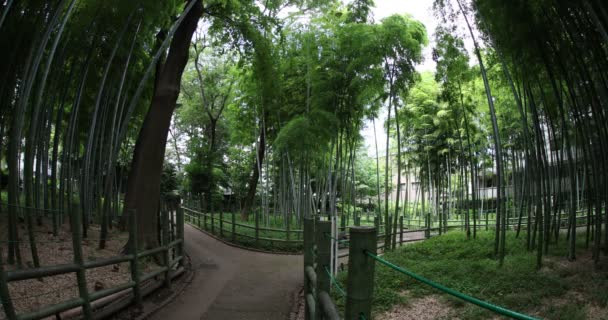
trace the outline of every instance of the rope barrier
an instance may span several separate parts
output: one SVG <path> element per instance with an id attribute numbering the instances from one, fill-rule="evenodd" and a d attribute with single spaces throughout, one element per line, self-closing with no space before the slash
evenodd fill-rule
<path id="1" fill-rule="evenodd" d="M 326 272 L 330 278 L 332 284 L 334 284 L 334 285 L 340 294 L 344 297 L 346 297 L 346 293 L 345 291 L 340 285 L 335 278 L 331 273 L 327 267 L 326 265 L 324 268 Z"/>
<path id="2" fill-rule="evenodd" d="M 537 320 L 536 318 L 509 310 L 478 299 L 446 287 L 396 265 L 393 264 L 367 251 L 363 252 L 370 257 L 396 271 L 400 272 L 421 282 L 439 290 L 471 303 L 499 314 L 520 320 Z"/>

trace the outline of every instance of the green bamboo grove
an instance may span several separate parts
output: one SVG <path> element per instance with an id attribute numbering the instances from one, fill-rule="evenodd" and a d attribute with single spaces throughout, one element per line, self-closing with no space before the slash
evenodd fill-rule
<path id="1" fill-rule="evenodd" d="M 504 91 L 506 101 L 502 102 L 511 105 L 513 123 L 508 123 L 507 114 L 503 115 L 503 133 L 494 132 L 502 141 L 502 150 L 498 138 L 494 150 L 499 186 L 505 178 L 510 179 L 517 205 L 518 231 L 522 228 L 522 217 L 527 221 L 528 248 L 537 250 L 539 267 L 542 254 L 549 250 L 549 244 L 560 237 L 559 226 L 565 224 L 569 241 L 569 259 L 576 259 L 575 245 L 577 230 L 577 211 L 585 211 L 586 243 L 593 241 L 593 258 L 598 261 L 607 236 L 602 230 L 605 226 L 605 164 L 603 164 L 605 123 L 602 97 L 605 90 L 604 73 L 605 47 L 605 7 L 600 1 L 582 1 L 574 3 L 551 1 L 505 3 L 489 1 L 475 1 L 471 3 L 438 1 L 434 4 L 442 11 L 446 19 L 455 15 L 474 17 L 482 39 L 487 44 L 486 61 L 501 72 L 496 72 L 494 87 Z M 497 231 L 506 227 L 504 217 L 510 216 L 506 209 L 498 207 L 498 213 L 504 219 L 497 219 Z M 482 64 L 483 56 L 475 45 L 481 74 L 493 73 Z M 493 96 L 495 104 L 500 103 L 500 93 Z M 504 256 L 504 235 L 499 249 Z M 499 187 L 497 199 L 504 197 Z M 499 169 L 499 159 L 505 164 Z M 469 170 L 476 170 L 475 165 L 471 165 Z"/>
<path id="2" fill-rule="evenodd" d="M 433 9 L 443 23 L 433 32 L 409 15 L 396 14 L 376 21 L 372 15 L 373 1 L 292 0 L 258 1 L 217 0 L 155 1 L 8 0 L 0 3 L 0 97 L 0 226 L 9 265 L 39 267 L 36 227 L 49 224 L 56 236 L 64 226 L 86 238 L 92 225 L 99 228 L 99 249 L 104 249 L 109 228 L 129 229 L 130 213 L 137 215 L 138 243 L 144 250 L 158 246 L 161 229 L 157 218 L 161 204 L 181 198 L 207 214 L 238 212 L 241 220 L 255 225 L 302 229 L 305 217 L 321 216 L 336 220 L 334 235 L 339 236 L 351 225 L 377 225 L 385 250 L 395 249 L 402 226 L 441 235 L 458 225 L 473 242 L 479 230 L 495 231 L 494 256 L 501 265 L 508 251 L 507 232 L 526 239 L 528 250 L 537 252 L 539 269 L 552 244 L 565 237 L 569 243 L 568 259 L 576 259 L 577 240 L 591 248 L 596 263 L 608 253 L 608 142 L 607 108 L 608 94 L 608 6 L 600 0 L 567 1 L 436 0 Z M 418 71 L 427 49 L 431 50 L 435 71 Z M 373 143 L 361 133 L 373 127 Z"/>

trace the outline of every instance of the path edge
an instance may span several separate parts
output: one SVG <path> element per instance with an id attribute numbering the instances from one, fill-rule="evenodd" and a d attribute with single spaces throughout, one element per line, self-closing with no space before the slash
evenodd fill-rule
<path id="1" fill-rule="evenodd" d="M 158 312 L 172 302 L 186 290 L 191 284 L 195 276 L 195 271 L 193 267 L 192 268 L 191 257 L 187 255 L 189 271 L 187 277 L 181 281 L 185 284 L 179 288 L 179 290 L 172 292 L 170 296 L 165 299 L 160 303 L 155 305 L 151 310 L 147 311 L 135 318 L 135 320 L 144 320 L 149 318 Z"/>

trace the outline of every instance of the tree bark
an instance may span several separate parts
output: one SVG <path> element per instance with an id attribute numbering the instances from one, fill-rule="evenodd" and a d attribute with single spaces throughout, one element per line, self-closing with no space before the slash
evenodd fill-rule
<path id="1" fill-rule="evenodd" d="M 259 147 L 257 151 L 257 155 L 252 170 L 252 174 L 248 183 L 248 190 L 241 212 L 241 217 L 243 220 L 247 220 L 249 216 L 255 197 L 258 182 L 260 174 L 259 169 L 261 167 L 264 160 L 265 150 L 266 147 L 265 138 L 264 126 L 262 125 L 260 129 Z"/>
<path id="2" fill-rule="evenodd" d="M 169 51 L 161 72 L 157 74 L 156 84 L 150 107 L 138 136 L 134 151 L 133 159 L 128 180 L 123 217 L 135 211 L 138 228 L 137 238 L 140 248 L 149 248 L 158 245 L 158 222 L 156 217 L 158 210 L 159 201 L 153 199 L 160 199 L 160 183 L 166 143 L 172 117 L 180 89 L 181 78 L 188 59 L 190 43 L 193 35 L 203 11 L 203 5 L 197 0 L 189 0 L 197 2 L 188 13 L 174 34 Z"/>

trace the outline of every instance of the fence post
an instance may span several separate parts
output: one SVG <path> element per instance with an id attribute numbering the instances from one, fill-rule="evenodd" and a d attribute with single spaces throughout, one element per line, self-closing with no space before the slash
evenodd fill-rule
<path id="1" fill-rule="evenodd" d="M 232 234 L 232 241 L 233 243 L 236 242 L 236 214 L 234 210 L 233 209 L 231 218 L 232 224 L 232 228 L 231 226 Z"/>
<path id="2" fill-rule="evenodd" d="M 259 210 L 256 210 L 254 214 L 255 226 L 255 241 L 256 245 L 259 245 L 259 227 L 260 229 L 259 222 Z"/>
<path id="3" fill-rule="evenodd" d="M 84 318 L 87 319 L 92 319 L 92 312 L 90 302 L 90 296 L 88 292 L 86 277 L 86 270 L 84 267 L 82 245 L 82 226 L 81 215 L 77 212 L 73 212 L 70 216 L 70 221 L 73 227 L 72 237 L 73 255 L 74 263 L 80 267 L 76 273 L 79 295 L 84 301 L 82 306 Z M 136 216 L 133 212 L 131 216 Z"/>
<path id="4" fill-rule="evenodd" d="M 170 267 L 170 261 L 171 263 L 170 254 L 170 250 L 168 246 L 170 242 L 168 223 L 169 224 L 169 210 L 161 210 L 161 217 L 162 241 L 161 245 L 166 247 L 164 251 L 164 262 L 167 269 L 165 273 L 164 283 L 167 288 L 171 288 Z"/>
<path id="5" fill-rule="evenodd" d="M 288 216 L 286 220 L 287 224 L 286 222 L 286 240 L 288 240 L 289 242 L 290 238 L 291 229 L 290 224 L 291 221 Z"/>
<path id="6" fill-rule="evenodd" d="M 142 303 L 142 298 L 140 284 L 140 279 L 138 259 L 138 245 L 137 234 L 138 232 L 136 215 L 134 210 L 131 210 L 130 235 L 131 254 L 134 256 L 130 262 L 131 274 L 132 279 L 135 283 L 135 286 L 133 288 L 134 300 L 137 307 L 141 307 Z"/>
<path id="7" fill-rule="evenodd" d="M 182 257 L 180 261 L 179 262 L 179 266 L 183 266 L 185 258 L 184 257 L 185 236 L 184 227 L 184 212 L 182 208 L 178 206 L 176 219 L 177 221 L 177 236 L 181 241 L 176 248 L 176 255 Z"/>
<path id="8" fill-rule="evenodd" d="M 314 296 L 315 292 L 313 290 L 314 286 L 309 282 L 314 279 L 310 279 L 307 275 L 306 269 L 309 267 L 314 268 L 314 256 L 313 252 L 314 248 L 314 233 L 315 219 L 310 217 L 304 217 L 304 245 L 303 249 L 304 261 L 304 275 L 305 283 L 304 281 L 305 313 L 305 320 L 313 320 L 314 316 L 310 311 L 309 300 L 315 302 Z M 314 299 L 308 299 L 309 295 Z"/>
<path id="9" fill-rule="evenodd" d="M 221 208 L 220 213 L 220 220 L 219 227 L 220 231 L 219 229 L 220 237 L 224 238 L 223 237 L 224 235 L 223 233 L 224 229 L 223 231 L 223 208 Z"/>
<path id="10" fill-rule="evenodd" d="M 17 319 L 16 314 L 11 300 L 7 282 L 7 276 L 4 270 L 4 265 L 2 248 L 0 246 L 0 297 L 3 308 L 7 319 Z"/>
<path id="11" fill-rule="evenodd" d="M 331 268 L 331 233 L 332 221 L 315 221 L 315 229 L 316 257 L 317 258 L 315 271 L 317 278 L 316 289 L 317 305 L 316 312 L 317 316 L 322 314 L 322 310 L 321 305 L 318 300 L 320 293 L 324 291 L 329 293 L 331 285 L 329 276 L 326 270 Z"/>
<path id="12" fill-rule="evenodd" d="M 425 238 L 428 239 L 430 238 L 431 228 L 431 220 L 430 213 L 426 213 L 425 219 L 426 221 L 426 223 Z"/>
<path id="13" fill-rule="evenodd" d="M 374 282 L 375 261 L 364 252 L 368 252 L 375 255 L 377 251 L 376 245 L 377 233 L 377 229 L 370 227 L 355 227 L 350 229 L 350 240 L 347 283 L 347 292 L 345 316 L 345 320 L 358 320 L 364 317 L 364 319 L 371 319 L 371 310 Z"/>
<path id="14" fill-rule="evenodd" d="M 384 230 L 383 228 L 384 234 L 384 248 L 383 248 L 385 252 L 390 250 L 391 246 L 392 237 L 392 233 L 393 229 L 392 230 L 393 215 L 389 214 L 387 219 L 384 223 Z"/>
<path id="15" fill-rule="evenodd" d="M 175 240 L 176 238 L 176 218 L 174 214 L 170 214 L 169 216 L 170 236 L 172 240 Z M 165 209 L 168 210 L 168 208 Z"/>
<path id="16" fill-rule="evenodd" d="M 211 234 L 214 234 L 215 226 L 215 219 L 213 210 L 210 211 L 211 228 Z"/>
<path id="17" fill-rule="evenodd" d="M 400 216 L 399 220 L 400 238 L 400 245 L 403 244 L 404 239 L 403 232 L 404 226 L 403 222 L 404 218 L 403 216 Z"/>

